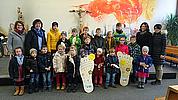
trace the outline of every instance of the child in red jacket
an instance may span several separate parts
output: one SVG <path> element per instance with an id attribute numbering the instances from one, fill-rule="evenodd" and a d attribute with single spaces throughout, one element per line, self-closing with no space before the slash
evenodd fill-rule
<path id="1" fill-rule="evenodd" d="M 98 85 L 101 86 L 103 85 L 103 78 L 104 64 L 104 58 L 102 48 L 98 48 L 97 51 L 94 62 L 94 83 L 97 87 Z"/>
<path id="2" fill-rule="evenodd" d="M 125 43 L 125 37 L 122 37 L 118 40 L 120 40 L 119 44 L 117 45 L 115 49 L 117 55 L 117 52 L 121 52 L 125 54 L 129 54 L 129 50 L 127 45 Z"/>

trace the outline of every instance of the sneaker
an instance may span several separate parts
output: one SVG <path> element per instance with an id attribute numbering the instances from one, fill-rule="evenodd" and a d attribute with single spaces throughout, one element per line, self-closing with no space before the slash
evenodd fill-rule
<path id="1" fill-rule="evenodd" d="M 142 81 L 141 86 L 141 88 L 144 89 L 144 83 Z"/>
<path id="2" fill-rule="evenodd" d="M 112 88 L 117 88 L 116 85 L 111 85 Z"/>
<path id="3" fill-rule="evenodd" d="M 61 90 L 64 90 L 65 88 L 64 84 L 63 86 L 62 84 Z"/>
<path id="4" fill-rule="evenodd" d="M 137 88 L 141 88 L 141 82 L 139 82 L 137 86 Z"/>
<path id="5" fill-rule="evenodd" d="M 108 85 L 106 85 L 105 84 L 104 89 L 108 89 Z"/>

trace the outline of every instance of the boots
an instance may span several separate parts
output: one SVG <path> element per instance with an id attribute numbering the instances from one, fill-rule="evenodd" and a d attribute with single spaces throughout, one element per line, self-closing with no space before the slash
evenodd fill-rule
<path id="1" fill-rule="evenodd" d="M 24 86 L 22 86 L 21 85 L 20 90 L 19 96 L 22 96 L 24 93 Z"/>
<path id="2" fill-rule="evenodd" d="M 156 79 L 156 80 L 150 83 L 153 85 L 161 85 L 161 80 Z"/>
<path id="3" fill-rule="evenodd" d="M 16 85 L 15 90 L 14 96 L 17 96 L 19 94 L 20 88 L 21 87 L 17 86 Z"/>

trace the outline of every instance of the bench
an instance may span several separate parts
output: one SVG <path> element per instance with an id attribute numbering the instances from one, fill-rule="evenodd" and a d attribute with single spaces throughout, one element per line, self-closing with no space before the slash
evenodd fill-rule
<path id="1" fill-rule="evenodd" d="M 170 66 L 172 66 L 172 64 L 176 64 L 177 67 L 178 61 L 178 46 L 167 46 L 165 51 L 166 53 L 165 60 L 169 62 L 170 62 Z"/>

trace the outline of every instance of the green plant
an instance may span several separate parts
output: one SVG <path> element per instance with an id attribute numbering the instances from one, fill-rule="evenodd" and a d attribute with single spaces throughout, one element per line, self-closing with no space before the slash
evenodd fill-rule
<path id="1" fill-rule="evenodd" d="M 178 16 L 171 14 L 168 16 L 167 17 L 166 21 L 165 25 L 166 23 L 166 27 L 168 34 L 167 35 L 169 40 L 170 40 L 172 45 L 177 45 L 178 43 Z"/>

